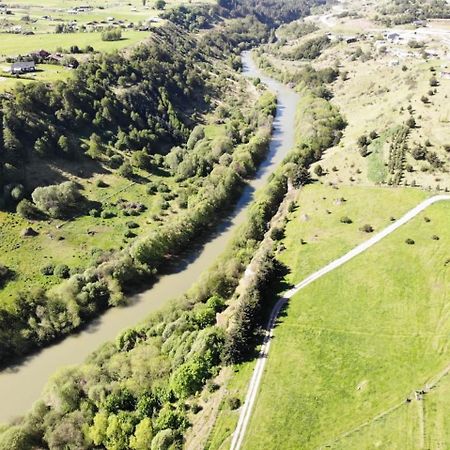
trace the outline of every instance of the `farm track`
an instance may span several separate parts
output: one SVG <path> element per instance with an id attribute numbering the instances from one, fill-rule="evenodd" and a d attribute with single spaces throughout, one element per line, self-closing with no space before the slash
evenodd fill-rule
<path id="1" fill-rule="evenodd" d="M 265 332 L 265 336 L 256 363 L 246 396 L 232 440 L 230 450 L 239 450 L 242 445 L 256 399 L 268 356 L 273 335 L 273 331 L 279 314 L 289 299 L 302 289 L 323 276 L 339 267 L 365 251 L 398 229 L 433 204 L 442 201 L 450 201 L 450 195 L 436 195 L 425 200 L 409 211 L 398 220 L 339 258 L 333 261 L 309 276 L 285 293 L 276 303 L 271 313 Z M 363 428 L 376 420 L 389 414 L 403 405 L 404 400 L 380 413 L 372 419 L 340 435 L 333 440 L 333 443 Z M 437 385 L 440 380 L 450 372 L 450 364 L 438 374 L 431 382 L 426 384 L 423 390 L 428 391 Z"/>

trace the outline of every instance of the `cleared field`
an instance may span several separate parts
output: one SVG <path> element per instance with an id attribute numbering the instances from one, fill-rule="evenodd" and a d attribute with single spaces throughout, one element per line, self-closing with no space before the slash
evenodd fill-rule
<path id="1" fill-rule="evenodd" d="M 101 33 L 97 32 L 52 34 L 33 35 L 29 36 L 16 34 L 10 34 L 4 33 L 0 34 L 0 56 L 22 55 L 42 49 L 53 53 L 58 48 L 68 49 L 71 46 L 77 45 L 80 49 L 90 45 L 97 51 L 104 52 L 109 52 L 133 45 L 145 39 L 149 34 L 148 32 L 132 31 L 124 31 L 122 34 L 122 39 L 117 41 L 102 41 L 101 37 Z"/>
<path id="2" fill-rule="evenodd" d="M 309 286 L 292 298 L 277 328 L 261 389 L 244 445 L 245 449 L 276 448 L 284 449 L 315 448 L 324 445 L 341 446 L 340 436 L 395 406 L 392 426 L 398 433 L 372 433 L 375 443 L 368 438 L 349 445 L 342 444 L 342 448 L 386 448 L 404 448 L 407 440 L 414 443 L 409 448 L 420 448 L 420 437 L 412 424 L 406 433 L 401 423 L 415 416 L 416 401 L 412 393 L 443 370 L 450 363 L 450 350 L 447 337 L 450 330 L 449 302 L 450 282 L 449 274 L 450 228 L 448 224 L 450 204 L 436 204 L 363 254 Z M 412 399 L 410 406 L 412 412 L 400 410 L 408 397 Z M 415 245 L 406 244 L 405 239 L 414 239 Z M 415 423 L 420 423 L 419 409 Z M 291 229 L 288 234 L 297 232 Z"/>
<path id="3" fill-rule="evenodd" d="M 286 231 L 286 236 L 283 242 L 286 249 L 279 254 L 279 259 L 292 270 L 287 277 L 288 282 L 295 284 L 310 274 L 336 258 L 342 255 L 372 235 L 359 229 L 367 224 L 372 226 L 375 232 L 379 231 L 391 223 L 391 218 L 397 218 L 427 197 L 426 193 L 418 190 L 370 187 L 359 187 L 341 186 L 338 190 L 325 185 L 314 184 L 307 186 L 301 190 L 297 199 L 298 209 L 290 216 Z M 349 218 L 353 223 L 341 223 L 343 217 Z"/>
<path id="4" fill-rule="evenodd" d="M 36 67 L 37 71 L 26 75 L 26 78 L 20 77 L 2 77 L 0 74 L 0 92 L 7 91 L 13 89 L 18 82 L 25 84 L 35 81 L 40 81 L 50 83 L 70 77 L 73 72 L 69 69 L 63 66 L 47 64 L 38 64 Z"/>
<path id="5" fill-rule="evenodd" d="M 427 197 L 426 193 L 415 189 L 341 186 L 337 189 L 318 184 L 304 186 L 297 199 L 297 210 L 290 214 L 286 236 L 283 241 L 286 249 L 279 253 L 278 258 L 291 268 L 287 278 L 287 283 L 294 284 L 334 259 L 345 253 L 358 244 L 369 238 L 370 234 L 359 231 L 360 225 L 371 224 L 377 232 L 389 224 L 392 217 L 398 217 Z M 207 448 L 211 450 L 227 448 L 230 442 L 230 437 L 235 428 L 240 410 L 230 410 L 225 403 L 219 413 L 216 424 L 210 436 Z M 254 361 L 239 366 L 226 387 L 230 397 L 237 397 L 243 402 L 254 365 Z M 353 224 L 342 224 L 339 218 L 347 216 L 353 220 Z M 340 201 L 343 197 L 347 201 Z"/>

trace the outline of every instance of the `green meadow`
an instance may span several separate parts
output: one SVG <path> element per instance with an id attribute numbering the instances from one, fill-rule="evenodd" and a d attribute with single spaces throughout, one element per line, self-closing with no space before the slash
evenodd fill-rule
<path id="1" fill-rule="evenodd" d="M 101 32 L 72 33 L 29 35 L 31 36 L 16 34 L 0 33 L 0 56 L 23 55 L 41 49 L 51 52 L 55 52 L 58 47 L 67 49 L 75 45 L 82 49 L 88 45 L 93 47 L 95 51 L 104 52 L 109 52 L 133 45 L 145 39 L 149 34 L 148 32 L 134 31 L 123 31 L 121 40 L 115 41 L 102 41 Z"/>
<path id="2" fill-rule="evenodd" d="M 448 222 L 450 215 L 450 203 L 434 205 L 369 250 L 304 289 L 291 299 L 275 330 L 272 348 L 244 445 L 244 449 L 306 449 L 323 447 L 352 449 L 383 448 L 421 448 L 423 442 L 430 443 L 426 448 L 445 448 L 449 396 L 448 380 L 444 377 L 430 393 L 417 400 L 414 393 L 439 374 L 450 362 L 448 339 L 450 331 L 450 229 Z M 298 280 L 313 269 L 319 261 L 325 262 L 343 253 L 335 254 L 338 247 L 343 251 L 349 232 L 344 231 L 346 224 L 334 224 L 336 236 L 329 236 L 328 244 L 317 246 L 313 257 L 292 250 L 295 241 L 303 250 L 312 244 L 299 244 L 301 238 L 311 239 L 304 228 L 292 226 L 294 218 L 287 228 L 286 251 L 282 258 L 292 271 L 287 280 Z M 396 207 L 396 217 L 412 199 L 411 191 L 398 190 L 397 202 L 364 202 L 353 214 L 354 226 L 358 225 L 362 215 L 378 228 L 375 216 L 385 220 Z M 328 230 L 317 226 L 316 233 L 324 239 Z M 414 245 L 405 244 L 405 239 L 413 239 Z"/>

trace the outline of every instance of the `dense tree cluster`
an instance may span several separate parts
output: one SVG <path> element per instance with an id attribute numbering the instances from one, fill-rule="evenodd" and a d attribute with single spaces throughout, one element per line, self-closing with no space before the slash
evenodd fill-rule
<path id="1" fill-rule="evenodd" d="M 435 19 L 445 19 L 450 18 L 450 6 L 446 0 L 395 0 L 385 5 L 381 6 L 378 10 L 380 20 L 387 25 L 396 25 L 410 23 L 416 20 Z"/>
<path id="2" fill-rule="evenodd" d="M 295 60 L 303 59 L 312 60 L 318 57 L 326 48 L 330 46 L 330 39 L 325 35 L 321 36 L 318 36 L 310 39 L 296 47 L 289 53 L 289 58 Z"/>
<path id="3" fill-rule="evenodd" d="M 328 0 L 286 0 L 282 1 L 278 0 L 219 0 L 219 5 L 223 8 L 227 10 L 232 17 L 244 17 L 248 15 L 254 16 L 261 22 L 273 27 L 299 19 L 310 14 L 311 7 L 319 5 L 326 4 Z"/>

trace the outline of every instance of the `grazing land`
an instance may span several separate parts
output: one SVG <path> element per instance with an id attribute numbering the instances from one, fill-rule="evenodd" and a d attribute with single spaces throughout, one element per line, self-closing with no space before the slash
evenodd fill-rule
<path id="1" fill-rule="evenodd" d="M 450 326 L 448 319 L 449 273 L 448 253 L 450 238 L 448 223 L 450 208 L 447 204 L 436 204 L 365 253 L 306 288 L 292 298 L 276 329 L 272 350 L 244 447 L 248 449 L 270 447 L 276 442 L 283 442 L 283 448 L 314 448 L 339 441 L 339 436 L 397 405 L 411 409 L 418 408 L 416 403 L 428 400 L 416 400 L 414 393 L 441 372 L 450 363 L 450 351 L 446 342 Z M 368 434 L 366 442 L 361 441 L 362 448 L 368 448 L 379 444 L 384 448 L 401 448 L 403 435 L 388 432 L 383 435 Z M 413 239 L 414 245 L 405 244 L 406 239 Z M 390 426 L 397 427 L 395 416 Z M 418 413 L 413 424 L 421 421 Z M 410 425 L 410 434 L 414 434 L 414 425 Z M 416 434 L 416 442 L 420 444 L 420 435 Z M 382 420 L 389 421 L 389 413 Z"/>
<path id="2" fill-rule="evenodd" d="M 109 52 L 133 45 L 144 40 L 150 35 L 147 31 L 123 31 L 121 40 L 109 41 L 103 41 L 101 32 L 69 33 L 63 33 L 59 34 L 53 33 L 31 36 L 15 34 L 0 33 L 0 38 L 2 43 L 0 49 L 0 57 L 10 56 L 25 55 L 33 51 L 44 49 L 50 52 L 56 52 L 58 48 L 67 50 L 72 46 L 77 46 L 81 49 L 89 45 L 93 47 L 95 51 L 102 52 Z"/>

